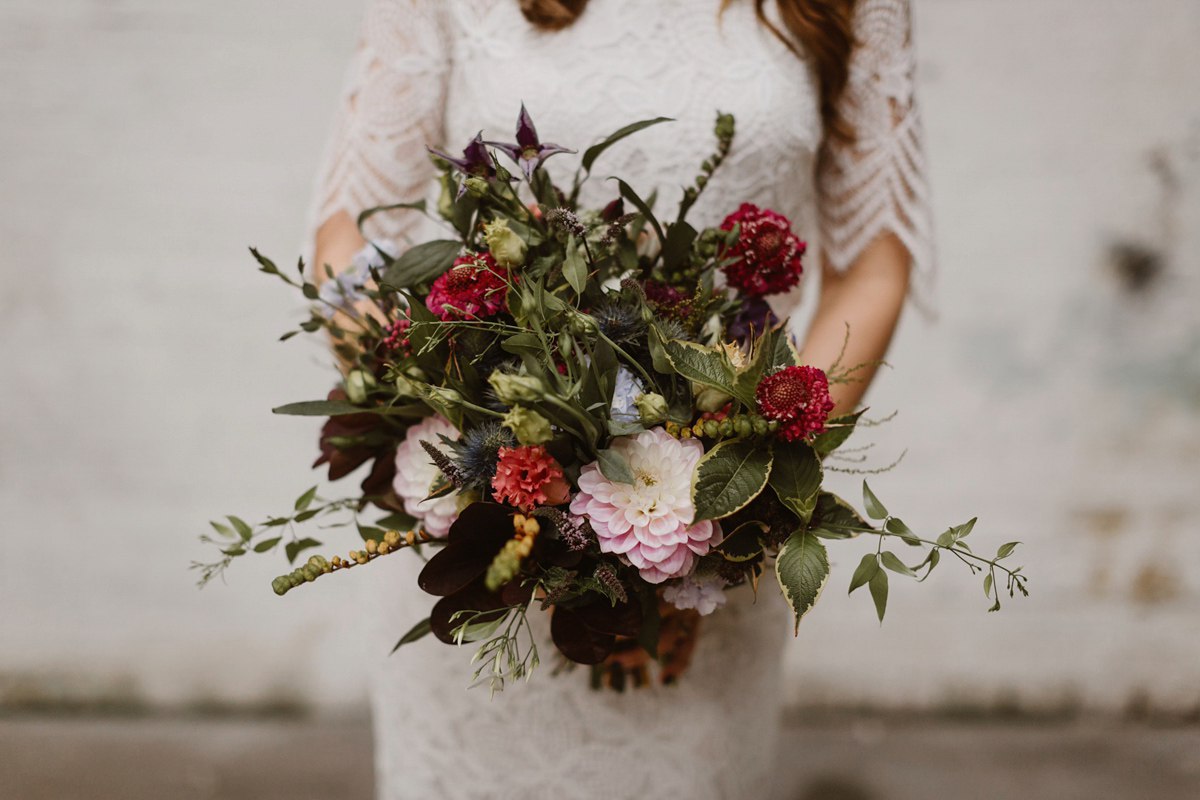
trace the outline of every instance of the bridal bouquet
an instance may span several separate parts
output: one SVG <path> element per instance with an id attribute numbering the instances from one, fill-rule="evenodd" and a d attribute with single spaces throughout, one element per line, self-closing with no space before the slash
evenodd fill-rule
<path id="1" fill-rule="evenodd" d="M 615 179 L 613 200 L 601 210 L 578 206 L 580 188 L 607 147 L 663 118 L 629 125 L 583 152 L 571 188 L 555 187 L 542 164 L 548 157 L 573 151 L 541 141 L 523 107 L 513 144 L 472 140 L 459 158 L 431 150 L 443 191 L 432 213 L 422 202 L 368 210 L 358 219 L 400 208 L 437 219 L 453 235 L 398 250 L 386 242 L 371 243 L 350 268 L 317 285 L 288 276 L 255 250 L 260 269 L 298 288 L 315 306 L 301 330 L 329 334 L 345 377 L 326 399 L 277 407 L 276 413 L 326 417 L 318 461 L 335 481 L 372 462 L 355 497 L 325 502 L 311 488 L 296 500 L 293 512 L 252 526 L 235 516 L 214 524 L 222 558 L 201 568 L 206 581 L 243 554 L 283 548 L 290 562 L 323 543 L 298 533 L 295 525 L 319 517 L 330 527 L 353 526 L 363 541 L 345 557 L 314 555 L 272 584 L 280 596 L 325 574 L 355 568 L 406 549 L 426 560 L 418 583 L 431 597 L 431 612 L 400 639 L 398 647 L 431 633 L 446 644 L 478 643 L 476 678 L 498 688 L 533 671 L 539 652 L 527 619 L 535 605 L 551 613 L 550 638 L 566 661 L 596 666 L 597 679 L 632 649 L 663 662 L 661 679 L 673 680 L 684 665 L 697 620 L 724 603 L 726 589 L 758 581 L 771 568 L 798 622 L 814 606 L 830 575 L 825 543 L 868 534 L 881 543 L 852 573 L 850 590 L 866 585 L 883 620 L 890 573 L 923 580 L 947 553 L 983 574 L 988 597 L 1025 590 L 1022 572 L 1002 565 L 1017 543 L 1004 544 L 993 559 L 974 554 L 966 542 L 974 519 L 927 541 L 913 532 L 862 485 L 866 518 L 822 486 L 824 472 L 861 419 L 861 412 L 831 418 L 830 382 L 851 381 L 856 368 L 805 366 L 764 298 L 798 284 L 805 248 L 783 216 L 744 202 L 718 227 L 696 230 L 686 216 L 731 147 L 735 120 L 718 115 L 715 150 L 686 190 L 673 220 L 661 220 L 627 182 Z M 913 565 L 882 545 L 890 538 L 926 551 Z M 384 516 L 364 523 L 369 506 Z"/>

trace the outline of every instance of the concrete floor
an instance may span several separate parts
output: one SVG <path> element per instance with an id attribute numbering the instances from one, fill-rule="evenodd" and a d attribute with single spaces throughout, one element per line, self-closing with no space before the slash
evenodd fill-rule
<path id="1" fill-rule="evenodd" d="M 1160 726 L 1094 719 L 1063 722 L 970 722 L 927 719 L 902 721 L 840 716 L 789 727 L 784 748 L 795 779 L 789 800 L 1011 800 L 1197 800 L 1200 796 L 1200 726 Z M 243 800 L 369 800 L 372 790 L 370 730 L 366 720 L 130 719 L 25 717 L 0 719 L 0 800 L 199 799 Z"/>

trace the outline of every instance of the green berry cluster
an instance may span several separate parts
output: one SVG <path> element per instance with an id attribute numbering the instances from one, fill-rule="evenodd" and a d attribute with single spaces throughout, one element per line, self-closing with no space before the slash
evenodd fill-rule
<path id="1" fill-rule="evenodd" d="M 690 425 L 681 426 L 677 423 L 667 422 L 666 429 L 669 434 L 678 438 L 707 438 L 711 439 L 748 436 L 752 435 L 765 436 L 778 430 L 780 423 L 775 420 L 768 420 L 758 413 L 742 413 L 719 419 L 701 419 Z"/>
<path id="2" fill-rule="evenodd" d="M 419 532 L 410 531 L 404 534 L 390 529 L 385 534 L 382 542 L 371 539 L 366 540 L 363 550 L 351 550 L 345 560 L 338 556 L 334 556 L 331 561 L 320 555 L 315 555 L 309 558 L 308 562 L 289 573 L 275 578 L 272 582 L 272 588 L 276 594 L 281 596 L 303 583 L 314 581 L 319 575 L 367 563 L 376 558 L 407 546 L 411 547 L 419 541 L 428 541 L 431 537 L 423 529 Z"/>
<path id="3" fill-rule="evenodd" d="M 489 566 L 485 578 L 486 587 L 490 591 L 495 591 L 514 578 L 519 571 L 522 560 L 531 552 L 535 539 L 540 531 L 540 525 L 536 518 L 517 514 L 513 516 L 514 537 L 508 540 Z"/>

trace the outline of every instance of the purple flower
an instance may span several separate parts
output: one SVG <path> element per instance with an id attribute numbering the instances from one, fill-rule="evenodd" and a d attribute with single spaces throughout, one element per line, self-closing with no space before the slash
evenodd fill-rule
<path id="1" fill-rule="evenodd" d="M 779 319 L 773 314 L 768 303 L 760 296 L 752 296 L 746 298 L 742 307 L 733 318 L 728 327 L 728 335 L 740 343 L 747 343 L 779 323 Z"/>
<path id="2" fill-rule="evenodd" d="M 577 152 L 551 143 L 540 143 L 533 121 L 522 103 L 517 125 L 515 144 L 492 142 L 486 142 L 502 151 L 521 167 L 527 179 L 532 179 L 533 172 L 550 156 L 559 153 L 574 153 Z"/>
<path id="3" fill-rule="evenodd" d="M 455 158 L 431 147 L 426 147 L 429 152 L 448 162 L 461 172 L 467 178 L 475 177 L 490 181 L 496 180 L 497 172 L 491 156 L 486 149 L 481 132 L 472 139 L 464 150 L 462 158 Z M 460 184 L 457 196 L 459 199 L 466 190 L 466 180 Z"/>

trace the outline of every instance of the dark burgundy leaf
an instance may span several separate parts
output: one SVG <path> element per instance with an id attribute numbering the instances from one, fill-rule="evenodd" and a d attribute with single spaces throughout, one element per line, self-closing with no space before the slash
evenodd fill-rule
<path id="1" fill-rule="evenodd" d="M 464 622 L 489 622 L 501 617 L 506 606 L 498 593 L 487 591 L 481 579 L 438 601 L 434 606 L 430 615 L 431 630 L 438 639 L 449 644 L 455 644 L 452 632 Z M 471 621 L 469 615 L 454 616 L 457 612 L 465 610 L 482 612 L 497 611 Z"/>
<path id="2" fill-rule="evenodd" d="M 615 607 L 606 599 L 602 599 L 589 605 L 573 609 L 584 623 L 598 632 L 620 636 L 635 637 L 641 632 L 643 617 L 642 604 L 632 602 L 618 603 Z"/>
<path id="3" fill-rule="evenodd" d="M 430 595 L 445 596 L 455 593 L 483 574 L 504 545 L 514 534 L 511 518 L 512 510 L 495 504 L 475 503 L 466 508 L 451 527 L 446 546 L 429 560 L 418 577 L 419 586 Z"/>
<path id="4" fill-rule="evenodd" d="M 573 610 L 562 607 L 555 607 L 551 621 L 551 633 L 554 644 L 565 657 L 577 663 L 590 665 L 602 663 L 611 653 L 616 643 L 615 636 L 597 631 L 585 624 L 580 615 Z"/>
<path id="5" fill-rule="evenodd" d="M 518 606 L 527 604 L 532 598 L 535 586 L 535 582 L 526 580 L 518 576 L 503 586 L 501 590 L 501 596 L 504 603 L 509 606 Z"/>

